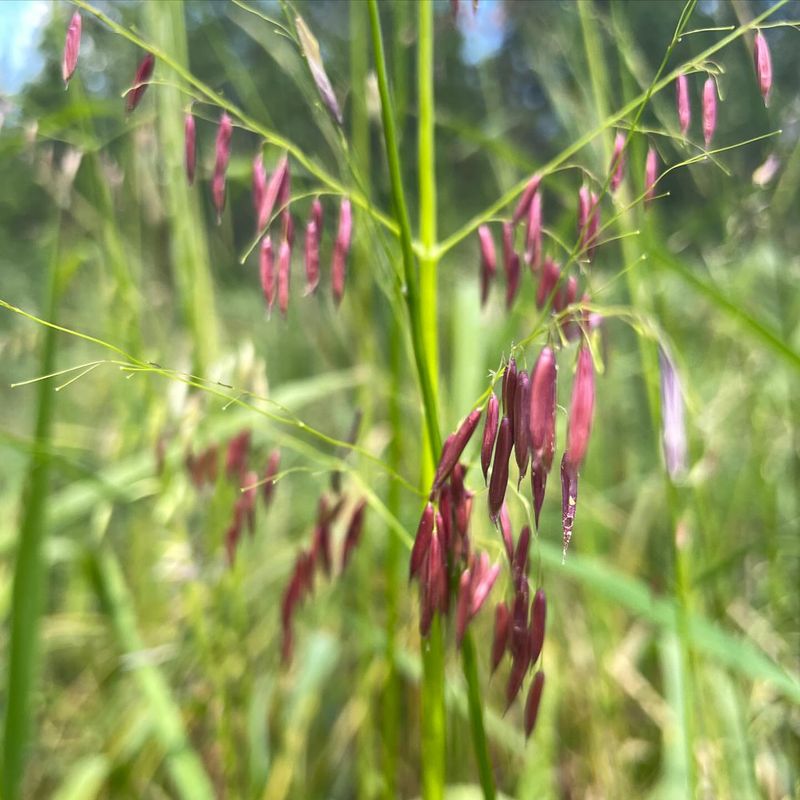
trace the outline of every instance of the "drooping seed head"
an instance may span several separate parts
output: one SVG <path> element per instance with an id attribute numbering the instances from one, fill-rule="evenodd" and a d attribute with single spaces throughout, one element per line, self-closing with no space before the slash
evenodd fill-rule
<path id="1" fill-rule="evenodd" d="M 336 97 L 325 69 L 320 50 L 318 41 L 301 16 L 297 15 L 295 19 L 295 25 L 303 53 L 309 66 L 312 76 L 324 105 L 340 127 L 343 123 L 343 117 Z"/>
<path id="2" fill-rule="evenodd" d="M 284 154 L 277 164 L 267 184 L 261 209 L 259 216 L 259 220 L 264 220 L 261 230 L 268 224 L 270 220 L 283 188 L 286 183 L 289 170 L 288 159 Z"/>
<path id="3" fill-rule="evenodd" d="M 513 413 L 515 400 L 515 395 L 517 383 L 517 368 L 515 359 L 511 357 L 503 374 L 502 387 L 502 409 L 504 414 L 510 418 Z"/>
<path id="4" fill-rule="evenodd" d="M 356 507 L 352 515 L 348 526 L 343 545 L 341 564 L 342 571 L 345 570 L 352 554 L 358 545 L 362 534 L 366 504 L 366 500 L 362 500 Z"/>
<path id="5" fill-rule="evenodd" d="M 534 174 L 529 180 L 525 188 L 515 209 L 512 219 L 512 225 L 516 225 L 524 217 L 528 211 L 531 203 L 538 190 L 541 178 L 538 174 Z"/>
<path id="6" fill-rule="evenodd" d="M 530 391 L 529 376 L 525 370 L 520 370 L 517 376 L 517 385 L 515 393 L 513 432 L 515 457 L 519 472 L 518 486 L 527 471 L 530 447 Z"/>
<path id="7" fill-rule="evenodd" d="M 769 106 L 769 99 L 772 83 L 772 69 L 770 51 L 766 39 L 760 31 L 756 31 L 754 46 L 754 61 L 760 89 L 764 102 L 765 106 Z"/>
<path id="8" fill-rule="evenodd" d="M 645 191 L 644 200 L 646 206 L 653 200 L 655 194 L 655 187 L 657 179 L 658 167 L 658 157 L 655 148 L 650 146 L 647 153 L 645 168 Z"/>
<path id="9" fill-rule="evenodd" d="M 307 222 L 305 237 L 305 262 L 306 286 L 304 294 L 308 295 L 315 292 L 319 283 L 320 274 L 319 269 L 319 235 L 317 225 L 313 217 Z"/>
<path id="10" fill-rule="evenodd" d="M 688 131 L 691 120 L 691 112 L 689 96 L 688 77 L 684 74 L 680 74 L 676 81 L 676 102 L 681 134 L 685 137 Z"/>
<path id="11" fill-rule="evenodd" d="M 130 113 L 138 106 L 147 88 L 148 83 L 153 74 L 155 63 L 155 58 L 151 53 L 147 53 L 140 63 L 136 71 L 132 87 L 128 92 L 126 96 L 126 111 Z"/>
<path id="12" fill-rule="evenodd" d="M 291 254 L 291 245 L 285 238 L 281 243 L 279 253 L 278 266 L 277 285 L 278 303 L 281 314 L 285 318 L 288 312 L 290 288 Z"/>
<path id="13" fill-rule="evenodd" d="M 542 245 L 542 193 L 537 191 L 532 198 L 529 208 L 526 238 L 526 242 L 525 259 L 532 272 L 538 271 L 541 265 Z"/>
<path id="14" fill-rule="evenodd" d="M 547 474 L 551 468 L 555 447 L 557 377 L 557 363 L 553 349 L 546 346 L 542 350 L 531 372 L 530 387 L 530 443 L 534 467 L 541 466 Z"/>
<path id="15" fill-rule="evenodd" d="M 673 481 L 677 480 L 685 473 L 687 465 L 687 447 L 683 395 L 680 379 L 674 364 L 667 351 L 660 346 L 659 353 L 662 437 L 664 456 L 668 474 Z"/>
<path id="16" fill-rule="evenodd" d="M 232 122 L 227 113 L 223 112 L 218 128 L 215 149 L 216 156 L 214 172 L 212 180 L 212 194 L 218 222 L 220 223 L 225 202 L 226 173 L 229 161 L 232 135 Z"/>
<path id="17" fill-rule="evenodd" d="M 618 132 L 615 137 L 613 153 L 610 167 L 611 175 L 609 183 L 610 190 L 614 192 L 619 188 L 624 176 L 625 161 L 624 156 L 625 140 L 625 136 L 622 132 Z"/>
<path id="18" fill-rule="evenodd" d="M 710 146 L 716 128 L 717 118 L 717 97 L 716 84 L 713 78 L 709 76 L 705 82 L 703 90 L 703 127 L 704 139 L 706 147 Z"/>
<path id="19" fill-rule="evenodd" d="M 572 393 L 569 417 L 567 440 L 567 448 L 565 454 L 567 461 L 577 469 L 583 461 L 588 445 L 592 424 L 595 397 L 594 380 L 594 371 L 591 353 L 587 347 L 583 346 L 579 351 L 578 356 L 576 374 Z"/>
<path id="20" fill-rule="evenodd" d="M 190 113 L 186 113 L 184 121 L 184 137 L 185 141 L 184 154 L 184 161 L 187 181 L 190 186 L 193 185 L 196 169 L 196 130 L 194 116 Z"/>
<path id="21" fill-rule="evenodd" d="M 524 722 L 526 739 L 530 736 L 535 727 L 544 684 L 544 672 L 540 670 L 535 675 L 529 691 L 524 712 Z"/>
<path id="22" fill-rule="evenodd" d="M 478 232 L 481 256 L 481 269 L 480 273 L 481 281 L 481 306 L 485 305 L 488 295 L 490 284 L 496 272 L 497 267 L 495 247 L 490 228 L 485 224 L 478 227 Z"/>
<path id="23" fill-rule="evenodd" d="M 417 530 L 410 558 L 409 581 L 419 574 L 430 546 L 431 538 L 433 533 L 435 512 L 433 505 L 429 501 L 424 509 Z"/>
<path id="24" fill-rule="evenodd" d="M 494 674 L 502 659 L 507 647 L 510 628 L 510 613 L 506 603 L 501 601 L 496 607 L 495 616 L 493 640 L 491 656 L 491 674 Z"/>
<path id="25" fill-rule="evenodd" d="M 508 484 L 509 462 L 513 441 L 510 417 L 506 416 L 501 421 L 494 453 L 492 472 L 490 480 L 488 496 L 489 512 L 492 522 L 496 523 L 502 506 Z"/>
<path id="26" fill-rule="evenodd" d="M 499 418 L 499 402 L 494 392 L 492 392 L 486 406 L 486 414 L 481 451 L 481 465 L 485 483 L 488 479 L 488 470 L 491 462 L 491 458 L 498 428 Z"/>
<path id="27" fill-rule="evenodd" d="M 435 474 L 432 491 L 436 491 L 446 480 L 457 463 L 475 431 L 481 416 L 481 409 L 474 409 L 463 421 L 455 433 L 448 437 L 443 446 L 441 456 Z"/>
<path id="28" fill-rule="evenodd" d="M 530 619 L 530 639 L 531 643 L 530 650 L 530 657 L 531 665 L 535 664 L 541 653 L 544 641 L 546 621 L 546 598 L 543 589 L 538 589 L 535 594 L 532 603 Z"/>
<path id="29" fill-rule="evenodd" d="M 66 87 L 67 85 L 76 68 L 79 54 L 82 22 L 80 14 L 76 11 L 73 15 L 69 23 L 65 39 L 65 43 L 62 61 L 62 77 Z"/>

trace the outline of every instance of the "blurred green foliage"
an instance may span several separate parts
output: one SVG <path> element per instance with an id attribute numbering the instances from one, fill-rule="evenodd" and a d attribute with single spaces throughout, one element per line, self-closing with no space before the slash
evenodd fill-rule
<path id="1" fill-rule="evenodd" d="M 161 63 L 139 109 L 126 118 L 122 98 L 142 53 L 85 13 L 78 73 L 66 93 L 59 77 L 63 36 L 73 7 L 55 2 L 39 43 L 45 69 L 17 95 L 0 99 L 0 300 L 117 346 L 143 362 L 207 379 L 208 392 L 163 375 L 100 365 L 53 396 L 49 436 L 33 439 L 39 393 L 64 384 L 77 373 L 11 388 L 42 374 L 40 356 L 47 329 L 4 308 L 0 323 L 0 618 L 8 620 L 28 461 L 44 449 L 51 473 L 44 508 L 44 607 L 24 797 L 185 797 L 196 758 L 217 797 L 416 797 L 419 791 L 419 650 L 415 593 L 405 585 L 405 553 L 419 514 L 420 402 L 403 336 L 399 379 L 392 376 L 393 342 L 402 313 L 396 289 L 400 250 L 392 236 L 358 208 L 345 302 L 335 310 L 325 274 L 319 295 L 302 298 L 301 259 L 296 255 L 289 319 L 265 316 L 255 255 L 239 263 L 254 237 L 249 168 L 260 138 L 238 127 L 234 133 L 226 213 L 216 227 L 209 186 L 218 109 L 197 102 L 199 175 L 194 189 L 181 187 L 182 113 L 190 104 Z M 658 186 L 666 195 L 645 214 L 638 204 L 619 222 L 637 235 L 603 247 L 585 279 L 599 310 L 628 307 L 656 323 L 678 362 L 687 395 L 691 464 L 682 486 L 667 485 L 636 332 L 609 313 L 602 334 L 603 371 L 572 549 L 562 567 L 557 479 L 553 474 L 530 576 L 548 591 L 547 684 L 537 734 L 525 745 L 518 706 L 503 717 L 503 680 L 488 681 L 490 609 L 475 621 L 490 743 L 499 790 L 516 797 L 685 797 L 692 773 L 702 797 L 788 798 L 800 791 L 800 527 L 800 293 L 800 155 L 799 32 L 789 26 L 766 29 L 773 55 L 774 97 L 765 110 L 753 73 L 751 35 L 717 54 L 721 97 L 715 148 L 780 132 L 669 173 Z M 574 2 L 480 2 L 477 19 L 464 0 L 457 24 L 446 2 L 435 5 L 438 228 L 444 239 L 540 166 L 650 84 L 683 7 L 679 2 L 609 0 L 586 6 L 591 36 Z M 345 114 L 344 142 L 320 102 L 301 54 L 279 28 L 235 2 L 99 3 L 108 15 L 160 47 L 265 127 L 287 138 L 346 186 L 356 186 L 378 209 L 392 213 L 369 41 L 353 39 L 364 4 L 332 0 L 296 4 L 320 42 L 324 64 Z M 498 287 L 484 312 L 478 306 L 477 244 L 470 235 L 439 264 L 442 430 L 450 431 L 488 387 L 489 375 L 536 321 L 535 285 L 526 273 L 514 312 L 506 313 Z M 280 666 L 280 599 L 297 552 L 309 543 L 318 499 L 340 469 L 349 506 L 369 492 L 365 536 L 345 576 L 322 582 L 298 615 L 294 661 Z M 224 477 L 198 492 L 184 469 L 184 453 L 227 440 L 243 428 L 253 429 L 252 466 L 260 472 L 272 446 L 284 454 L 274 500 L 228 570 L 223 542 L 238 488 Z M 416 220 L 415 6 L 401 0 L 380 3 L 400 131 L 405 185 Z M 673 93 L 667 88 L 648 103 L 629 152 L 630 201 L 641 194 L 644 154 L 652 141 L 665 167 L 697 154 L 697 146 L 678 142 Z M 464 682 L 451 651 L 448 661 L 448 797 L 479 797 L 467 726 Z M 394 664 L 401 678 L 396 788 L 386 785 L 387 585 L 400 582 Z M 546 179 L 545 226 L 562 241 L 573 241 L 580 170 L 566 168 Z M 698 2 L 690 30 L 744 24 L 770 4 Z M 114 357 L 95 343 L 62 333 L 55 335 L 56 370 Z M 484 514 L 485 492 L 474 464 L 468 482 L 476 493 L 472 537 L 496 558 L 503 545 Z M 613 135 L 609 130 L 569 161 L 603 180 Z M 364 413 L 354 453 L 273 418 L 291 416 L 337 440 L 347 439 L 357 409 Z M 292 164 L 298 237 L 317 180 Z M 724 35 L 709 29 L 683 37 L 668 66 L 670 70 Z M 688 624 L 681 630 L 674 539 L 685 554 Z M 338 202 L 325 195 L 323 261 L 328 264 Z M 702 74 L 692 75 L 693 142 L 699 142 Z M 56 307 L 47 312 L 48 272 L 55 252 L 60 284 Z M 398 574 L 388 573 L 386 553 L 393 535 L 404 543 Z M 561 357 L 560 404 L 566 408 L 573 351 Z M 778 160 L 775 176 L 759 185 L 753 174 L 770 156 Z M 800 21 L 800 2 L 791 0 L 773 19 Z M 251 4 L 284 24 L 280 3 Z M 397 465 L 401 485 L 364 453 Z M 511 502 L 515 531 L 526 521 L 526 507 Z M 682 636 L 688 649 L 690 689 L 680 666 Z M 8 625 L 2 626 L 0 653 L 8 653 Z M 281 152 L 265 148 L 269 169 Z M 692 765 L 682 744 L 691 732 Z"/>

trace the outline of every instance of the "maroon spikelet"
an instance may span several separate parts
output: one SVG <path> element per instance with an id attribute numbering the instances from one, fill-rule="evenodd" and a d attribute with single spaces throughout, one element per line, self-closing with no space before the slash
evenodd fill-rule
<path id="1" fill-rule="evenodd" d="M 542 650 L 545 632 L 546 616 L 546 598 L 543 590 L 539 589 L 535 594 L 532 604 L 531 613 L 530 636 L 530 659 L 531 665 L 536 663 Z"/>
<path id="2" fill-rule="evenodd" d="M 510 708 L 519 693 L 528 669 L 529 660 L 527 654 L 527 645 L 523 645 L 523 651 L 512 656 L 512 665 L 506 689 L 506 711 Z"/>
<path id="3" fill-rule="evenodd" d="M 505 222 L 503 225 L 503 249 L 504 269 L 506 277 L 506 303 L 507 309 L 511 308 L 519 288 L 520 266 L 518 254 L 514 251 L 513 242 L 513 238 L 514 232 L 511 223 Z"/>
<path id="4" fill-rule="evenodd" d="M 264 196 L 259 215 L 259 221 L 263 220 L 262 231 L 270 221 L 283 188 L 286 183 L 289 170 L 288 158 L 284 155 L 279 161 L 266 186 Z"/>
<path id="5" fill-rule="evenodd" d="M 544 347 L 531 373 L 531 382 L 529 411 L 530 417 L 530 443 L 532 455 L 531 473 L 535 520 L 538 529 L 540 513 L 544 498 L 547 477 L 551 468 L 555 447 L 557 364 L 553 350 L 549 347 Z"/>
<path id="6" fill-rule="evenodd" d="M 276 448 L 270 452 L 264 474 L 264 480 L 262 488 L 262 496 L 265 507 L 268 507 L 271 503 L 274 495 L 275 485 L 275 478 L 279 470 L 280 464 L 280 451 Z"/>
<path id="7" fill-rule="evenodd" d="M 220 223 L 225 203 L 226 191 L 226 174 L 229 160 L 232 135 L 232 122 L 227 113 L 223 113 L 218 127 L 215 150 L 216 155 L 215 166 L 212 181 L 212 196 L 217 215 L 217 222 Z"/>
<path id="8" fill-rule="evenodd" d="M 676 81 L 676 102 L 681 133 L 685 137 L 688 131 L 691 120 L 691 111 L 689 98 L 688 77 L 684 74 L 680 74 Z"/>
<path id="9" fill-rule="evenodd" d="M 539 284 L 537 288 L 536 303 L 537 307 L 542 310 L 553 293 L 560 279 L 561 271 L 558 265 L 548 256 L 544 261 L 540 276 Z"/>
<path id="10" fill-rule="evenodd" d="M 343 572 L 346 568 L 348 563 L 353 552 L 359 543 L 363 529 L 363 524 L 366 505 L 366 500 L 362 500 L 356 507 L 353 513 L 345 536 L 342 553 L 341 566 Z"/>
<path id="11" fill-rule="evenodd" d="M 713 138 L 716 127 L 717 117 L 717 94 L 715 81 L 709 76 L 704 84 L 703 93 L 703 127 L 705 146 L 709 147 Z"/>
<path id="12" fill-rule="evenodd" d="M 488 471 L 490 464 L 498 427 L 499 417 L 499 402 L 493 391 L 487 403 L 486 410 L 486 416 L 481 451 L 481 464 L 485 482 L 488 480 Z"/>
<path id="13" fill-rule="evenodd" d="M 513 432 L 515 457 L 519 472 L 518 487 L 527 472 L 530 444 L 530 426 L 529 422 L 530 404 L 529 378 L 526 370 L 521 370 L 518 374 L 515 394 Z"/>
<path id="14" fill-rule="evenodd" d="M 523 579 L 527 579 L 530 541 L 530 527 L 524 526 L 521 531 L 513 557 L 511 564 L 512 579 L 515 587 L 521 585 Z"/>
<path id="15" fill-rule="evenodd" d="M 285 318 L 288 312 L 290 288 L 291 256 L 291 245 L 285 238 L 281 243 L 278 262 L 277 287 L 278 303 L 281 314 Z"/>
<path id="16" fill-rule="evenodd" d="M 148 82 L 152 76 L 155 64 L 155 58 L 151 53 L 147 53 L 140 63 L 136 71 L 132 87 L 126 95 L 126 110 L 129 114 L 138 106 L 147 88 Z"/>
<path id="17" fill-rule="evenodd" d="M 256 228 L 259 232 L 264 230 L 267 223 L 267 219 L 263 217 L 264 205 L 267 187 L 267 177 L 262 154 L 260 147 L 254 158 L 252 168 L 252 199 L 256 222 Z"/>
<path id="18" fill-rule="evenodd" d="M 658 166 L 658 158 L 656 150 L 651 146 L 648 150 L 645 167 L 645 190 L 644 201 L 646 206 L 652 201 L 655 195 L 655 185 L 657 180 Z"/>
<path id="19" fill-rule="evenodd" d="M 249 449 L 251 436 L 250 430 L 245 429 L 230 440 L 228 444 L 226 456 L 226 473 L 229 479 L 240 482 L 245 471 Z"/>
<path id="20" fill-rule="evenodd" d="M 433 483 L 433 491 L 437 490 L 449 476 L 475 431 L 481 416 L 481 409 L 474 409 L 463 421 L 455 433 L 448 437 L 443 446 L 441 456 L 436 471 Z"/>
<path id="21" fill-rule="evenodd" d="M 268 233 L 262 239 L 260 247 L 260 276 L 262 289 L 268 309 L 271 312 L 276 296 L 276 280 L 274 262 L 274 258 L 271 239 Z"/>
<path id="22" fill-rule="evenodd" d="M 524 712 L 524 722 L 526 738 L 530 736 L 535 727 L 544 683 L 544 672 L 540 670 L 535 675 L 528 694 Z"/>
<path id="23" fill-rule="evenodd" d="M 431 538 L 433 533 L 435 512 L 432 503 L 428 502 L 424 509 L 419 523 L 411 553 L 409 572 L 409 581 L 419 574 L 430 547 Z"/>
<path id="24" fill-rule="evenodd" d="M 490 517 L 493 523 L 497 523 L 498 518 L 503 502 L 508 482 L 509 462 L 513 442 L 510 418 L 506 416 L 501 421 L 494 453 L 493 465 L 488 494 L 489 510 Z"/>
<path id="25" fill-rule="evenodd" d="M 769 99 L 772 83 L 772 69 L 770 51 L 766 39 L 760 31 L 756 31 L 754 46 L 754 61 L 760 89 L 764 102 L 765 106 L 769 106 Z"/>
<path id="26" fill-rule="evenodd" d="M 488 298 L 490 284 L 496 273 L 497 267 L 495 247 L 491 232 L 487 225 L 481 225 L 478 229 L 481 257 L 480 277 L 481 291 L 481 306 L 484 306 Z"/>
<path id="27" fill-rule="evenodd" d="M 623 179 L 624 175 L 625 162 L 624 158 L 625 136 L 622 132 L 618 132 L 615 137 L 613 153 L 610 166 L 611 174 L 609 185 L 611 192 L 617 191 Z"/>
<path id="28" fill-rule="evenodd" d="M 496 606 L 495 617 L 494 631 L 491 658 L 491 674 L 494 674 L 502 659 L 507 647 L 510 627 L 510 613 L 505 602 L 501 602 Z"/>
<path id="29" fill-rule="evenodd" d="M 194 116 L 190 113 L 186 113 L 184 121 L 184 136 L 185 140 L 184 155 L 184 161 L 187 181 L 190 186 L 193 185 L 196 169 L 196 130 Z"/>
<path id="30" fill-rule="evenodd" d="M 331 271 L 332 288 L 334 301 L 337 306 L 341 303 L 344 293 L 345 286 L 347 258 L 350 247 L 352 231 L 352 213 L 350 200 L 343 197 L 340 208 L 339 225 L 334 247 Z"/>
<path id="31" fill-rule="evenodd" d="M 320 272 L 319 271 L 319 234 L 316 223 L 312 217 L 307 224 L 305 236 L 305 265 L 306 281 L 305 296 L 315 292 L 319 283 Z"/>
<path id="32" fill-rule="evenodd" d="M 517 369 L 515 360 L 512 356 L 503 374 L 502 387 L 502 408 L 504 415 L 511 417 L 513 413 L 515 402 L 515 395 L 517 384 Z"/>
<path id="33" fill-rule="evenodd" d="M 65 43 L 62 61 L 62 77 L 66 87 L 76 68 L 80 46 L 81 31 L 82 23 L 80 15 L 76 10 L 73 15 L 69 23 L 65 39 Z"/>
<path id="34" fill-rule="evenodd" d="M 512 225 L 517 225 L 520 220 L 523 219 L 528 211 L 534 197 L 537 193 L 541 179 L 538 174 L 534 174 L 529 180 L 522 194 L 512 217 Z"/>
<path id="35" fill-rule="evenodd" d="M 542 244 L 542 199 L 541 192 L 536 192 L 531 202 L 528 215 L 528 224 L 526 236 L 526 242 L 525 259 L 532 272 L 537 272 L 541 266 Z"/>

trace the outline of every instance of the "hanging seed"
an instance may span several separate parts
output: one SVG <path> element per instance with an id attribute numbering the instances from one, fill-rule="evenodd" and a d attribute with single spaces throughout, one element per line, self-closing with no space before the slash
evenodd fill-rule
<path id="1" fill-rule="evenodd" d="M 260 276 L 262 289 L 268 309 L 271 312 L 275 300 L 277 287 L 274 264 L 274 259 L 271 240 L 268 232 L 262 239 L 260 247 Z"/>
<path id="2" fill-rule="evenodd" d="M 226 190 L 226 173 L 229 161 L 232 135 L 232 122 L 227 113 L 223 113 L 218 128 L 215 149 L 216 156 L 215 165 L 212 181 L 212 196 L 217 215 L 217 222 L 220 223 L 225 203 Z"/>
<path id="3" fill-rule="evenodd" d="M 478 229 L 481 257 L 481 268 L 480 272 L 481 284 L 481 306 L 483 307 L 487 301 L 491 281 L 493 279 L 497 269 L 495 248 L 491 232 L 487 225 L 481 225 Z"/>
<path id="4" fill-rule="evenodd" d="M 358 545 L 363 531 L 363 525 L 366 506 L 366 500 L 362 500 L 356 507 L 351 517 L 344 540 L 341 562 L 341 571 L 345 570 L 352 554 Z"/>
<path id="5" fill-rule="evenodd" d="M 544 672 L 540 670 L 536 674 L 529 690 L 524 713 L 524 719 L 526 738 L 530 736 L 535 727 L 544 683 Z"/>
<path id="6" fill-rule="evenodd" d="M 513 442 L 511 426 L 511 422 L 508 417 L 504 417 L 501 422 L 495 447 L 492 472 L 490 480 L 488 496 L 490 517 L 493 523 L 497 523 L 499 513 L 503 503 L 508 482 L 509 466 L 509 460 Z"/>
<path id="7" fill-rule="evenodd" d="M 717 94 L 715 81 L 709 76 L 704 84 L 703 93 L 703 127 L 705 146 L 709 147 L 713 138 L 716 127 L 717 117 Z"/>
<path id="8" fill-rule="evenodd" d="M 510 418 L 513 414 L 515 402 L 515 395 L 517 383 L 517 370 L 515 358 L 511 357 L 503 374 L 502 385 L 502 401 L 503 413 Z"/>
<path id="9" fill-rule="evenodd" d="M 513 228 L 511 224 L 507 222 L 503 224 L 503 250 L 504 268 L 506 279 L 506 303 L 507 309 L 511 309 L 518 290 L 520 269 L 519 258 L 513 247 Z"/>
<path id="10" fill-rule="evenodd" d="M 532 604 L 531 613 L 530 638 L 531 643 L 530 648 L 530 657 L 531 665 L 536 663 L 542 650 L 545 632 L 546 616 L 546 598 L 543 590 L 539 589 L 535 594 Z"/>
<path id="11" fill-rule="evenodd" d="M 500 528 L 506 554 L 510 566 L 513 561 L 514 547 L 510 516 L 508 513 L 507 504 L 503 503 L 500 510 L 499 522 Z"/>
<path id="12" fill-rule="evenodd" d="M 151 53 L 147 53 L 140 63 L 136 71 L 132 87 L 128 92 L 126 96 L 126 110 L 129 114 L 138 106 L 147 88 L 149 81 L 153 74 L 155 63 L 155 58 Z"/>
<path id="13" fill-rule="evenodd" d="M 184 161 L 187 181 L 190 186 L 193 185 L 196 169 L 196 136 L 195 121 L 192 114 L 186 113 L 184 121 L 184 136 L 185 140 L 184 155 Z"/>
<path id="14" fill-rule="evenodd" d="M 288 310 L 290 287 L 291 253 L 291 244 L 285 239 L 281 243 L 280 252 L 279 250 L 277 285 L 278 303 L 281 314 L 285 318 L 287 314 Z"/>
<path id="15" fill-rule="evenodd" d="M 769 99 L 772 83 L 772 69 L 770 51 L 766 39 L 760 31 L 756 31 L 754 46 L 754 61 L 760 89 L 764 102 L 765 106 L 769 106 Z"/>
<path id="16" fill-rule="evenodd" d="M 352 229 L 352 213 L 350 200 L 343 197 L 340 207 L 339 225 L 334 247 L 331 271 L 332 287 L 335 304 L 338 306 L 343 298 L 345 286 L 347 258 L 350 248 Z"/>
<path id="17" fill-rule="evenodd" d="M 515 459 L 519 470 L 518 488 L 527 471 L 530 449 L 530 422 L 529 418 L 530 406 L 529 377 L 526 370 L 521 370 L 517 376 L 517 384 L 515 393 L 513 430 Z"/>
<path id="18" fill-rule="evenodd" d="M 512 580 L 515 587 L 522 583 L 523 578 L 527 578 L 529 556 L 530 534 L 530 527 L 524 526 L 521 531 L 513 557 L 511 564 Z"/>
<path id="19" fill-rule="evenodd" d="M 448 437 L 443 446 L 441 456 L 435 474 L 432 491 L 436 491 L 444 482 L 448 478 L 474 433 L 480 419 L 481 409 L 474 409 L 464 420 L 454 434 Z"/>
<path id="20" fill-rule="evenodd" d="M 655 195 L 655 187 L 657 179 L 658 165 L 658 158 L 656 150 L 651 146 L 648 150 L 645 167 L 645 190 L 644 201 L 646 206 L 652 201 Z"/>
<path id="21" fill-rule="evenodd" d="M 499 418 L 499 402 L 493 391 L 486 405 L 486 416 L 481 451 L 481 465 L 484 478 L 486 483 L 488 480 L 488 470 L 490 465 L 492 453 L 497 433 Z"/>
<path id="22" fill-rule="evenodd" d="M 530 204 L 528 216 L 528 223 L 526 237 L 526 244 L 525 259 L 532 272 L 537 272 L 541 266 L 542 244 L 542 197 L 541 192 L 536 192 Z"/>
<path id="23" fill-rule="evenodd" d="M 676 83 L 676 102 L 681 133 L 685 137 L 688 131 L 691 120 L 691 112 L 689 96 L 688 80 L 687 75 L 683 74 L 678 76 Z"/>
<path id="24" fill-rule="evenodd" d="M 62 60 L 62 77 L 66 87 L 76 68 L 79 54 L 82 22 L 80 14 L 76 11 L 71 18 L 66 34 L 64 50 Z"/>
<path id="25" fill-rule="evenodd" d="M 320 272 L 319 271 L 319 235 L 316 223 L 313 218 L 307 223 L 305 238 L 305 260 L 306 286 L 304 294 L 306 296 L 315 292 L 319 283 Z"/>
<path id="26" fill-rule="evenodd" d="M 517 225 L 520 220 L 528 213 L 530 205 L 534 197 L 537 193 L 541 179 L 539 175 L 534 174 L 529 180 L 525 188 L 515 209 L 512 219 L 512 225 Z"/>
<path id="27" fill-rule="evenodd" d="M 429 501 L 424 509 L 418 526 L 410 559 L 409 580 L 413 579 L 419 573 L 429 549 L 433 532 L 435 511 L 433 505 Z"/>

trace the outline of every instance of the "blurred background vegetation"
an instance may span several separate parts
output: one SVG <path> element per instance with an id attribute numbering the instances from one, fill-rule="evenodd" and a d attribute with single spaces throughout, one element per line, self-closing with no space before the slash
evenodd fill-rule
<path id="1" fill-rule="evenodd" d="M 84 13 L 80 66 L 65 93 L 59 63 L 71 5 L 60 2 L 5 2 L 0 9 L 0 186 L 0 298 L 37 316 L 113 344 L 140 360 L 208 379 L 211 393 L 162 375 L 102 365 L 58 391 L 74 374 L 12 388 L 11 384 L 113 356 L 96 343 L 48 329 L 6 309 L 0 313 L 0 617 L 9 620 L 20 531 L 43 536 L 43 567 L 25 591 L 42 591 L 43 606 L 24 797 L 178 797 L 199 762 L 217 797 L 324 798 L 419 796 L 419 647 L 416 594 L 405 587 L 407 549 L 421 498 L 357 451 L 350 454 L 269 417 L 278 406 L 254 401 L 266 415 L 227 400 L 253 391 L 335 439 L 346 439 L 360 411 L 357 444 L 418 484 L 421 412 L 394 282 L 399 249 L 389 234 L 357 207 L 347 292 L 337 312 L 325 276 L 319 294 L 303 299 L 298 255 L 288 319 L 266 317 L 255 255 L 240 263 L 254 236 L 249 169 L 260 138 L 235 128 L 225 215 L 217 228 L 208 190 L 218 109 L 197 103 L 199 166 L 195 188 L 184 185 L 182 129 L 187 102 L 162 64 L 136 113 L 126 117 L 121 94 L 130 84 L 142 51 Z M 604 326 L 596 415 L 571 553 L 562 567 L 557 479 L 552 477 L 531 573 L 548 591 L 547 682 L 538 729 L 526 746 L 517 705 L 503 717 L 503 680 L 487 676 L 492 613 L 486 609 L 475 623 L 491 751 L 499 790 L 522 798 L 800 797 L 800 508 L 800 292 L 800 33 L 788 26 L 766 29 L 775 68 L 772 101 L 765 110 L 753 72 L 751 34 L 720 51 L 718 148 L 777 133 L 668 174 L 658 188 L 668 193 L 645 214 L 638 204 L 617 225 L 635 235 L 602 248 L 588 278 L 598 308 L 628 306 L 658 324 L 681 370 L 688 407 L 691 467 L 678 488 L 666 481 L 637 333 L 610 315 Z M 448 3 L 436 2 L 435 65 L 438 222 L 443 239 L 650 84 L 684 5 L 646 0 L 587 3 L 481 0 L 476 17 L 465 1 L 455 23 Z M 295 5 L 319 40 L 324 62 L 346 117 L 343 140 L 323 110 L 298 47 L 271 24 L 235 2 L 153 2 L 97 3 L 109 16 L 158 46 L 269 129 L 288 138 L 346 186 L 358 186 L 378 209 L 392 213 L 364 2 L 322 0 Z M 440 401 L 443 431 L 469 412 L 513 343 L 528 335 L 537 314 L 529 275 L 510 314 L 497 287 L 485 311 L 479 308 L 477 245 L 472 235 L 449 252 L 439 266 Z M 317 501 L 339 468 L 349 507 L 366 494 L 370 500 L 363 540 L 344 576 L 324 581 L 298 615 L 294 662 L 280 666 L 280 598 L 297 552 L 310 541 Z M 223 539 L 238 489 L 224 477 L 198 492 L 184 467 L 184 455 L 252 428 L 251 464 L 260 472 L 271 447 L 282 448 L 282 479 L 229 570 Z M 380 5 L 401 134 L 404 178 L 416 220 L 415 4 L 388 0 Z M 649 103 L 629 155 L 628 203 L 640 194 L 646 144 L 654 143 L 665 166 L 700 152 L 679 142 L 671 87 Z M 451 648 L 448 664 L 448 777 L 453 797 L 478 797 L 462 676 Z M 567 169 L 546 180 L 545 226 L 564 241 L 573 241 L 579 170 Z M 690 30 L 743 24 L 771 5 L 751 0 L 698 3 Z M 485 489 L 474 465 L 468 483 L 477 493 L 472 536 L 496 558 L 503 548 L 485 513 Z M 611 130 L 569 160 L 602 177 L 609 161 Z M 318 181 L 293 162 L 296 221 L 302 223 Z M 725 34 L 709 30 L 683 37 L 668 66 L 675 67 Z M 1 708 L 7 708 L 9 622 L 0 629 Z M 338 202 L 327 196 L 323 264 L 328 265 Z M 691 76 L 694 142 L 699 142 L 701 74 Z M 380 510 L 387 503 L 407 532 L 398 540 Z M 565 406 L 572 358 L 561 361 L 560 403 Z M 800 2 L 791 0 L 774 18 L 800 21 Z M 279 20 L 281 4 L 255 1 L 249 6 Z M 510 503 L 516 531 L 527 516 L 523 504 Z M 265 148 L 269 169 L 281 152 Z"/>

